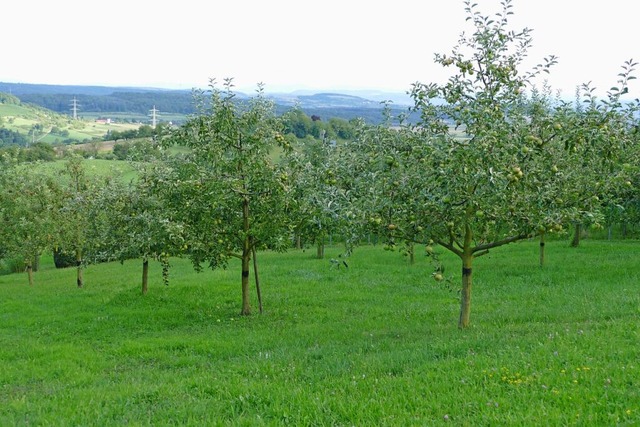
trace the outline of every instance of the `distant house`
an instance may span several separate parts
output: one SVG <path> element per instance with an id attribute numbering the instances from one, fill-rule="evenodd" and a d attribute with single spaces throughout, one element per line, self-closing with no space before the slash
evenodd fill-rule
<path id="1" fill-rule="evenodd" d="M 101 124 L 110 124 L 112 123 L 112 119 L 110 118 L 97 118 L 95 121 L 96 123 Z"/>

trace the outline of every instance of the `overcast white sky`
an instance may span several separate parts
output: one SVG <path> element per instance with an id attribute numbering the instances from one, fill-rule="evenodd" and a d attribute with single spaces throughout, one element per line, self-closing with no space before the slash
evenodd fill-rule
<path id="1" fill-rule="evenodd" d="M 210 78 L 222 79 L 232 77 L 238 89 L 255 88 L 258 82 L 264 82 L 267 91 L 363 89 L 408 91 L 412 83 L 438 81 L 444 77 L 442 69 L 433 62 L 434 53 L 449 53 L 466 26 L 463 0 L 396 0 L 392 1 L 326 0 L 312 2 L 296 0 L 183 0 L 179 1 L 111 0 L 102 2 L 81 0 L 19 0 L 2 5 L 0 81 L 30 83 L 183 88 L 206 87 Z M 560 61 L 549 77 L 551 85 L 571 98 L 579 84 L 589 81 L 603 91 L 614 85 L 623 62 L 632 58 L 640 61 L 640 46 L 636 29 L 640 5 L 634 0 L 585 1 L 581 0 L 513 0 L 514 14 L 510 20 L 513 29 L 533 28 L 534 45 L 528 58 L 535 63 L 549 54 L 556 54 Z M 500 11 L 499 0 L 476 0 L 484 15 Z M 630 95 L 640 96 L 640 83 L 633 83 Z"/>

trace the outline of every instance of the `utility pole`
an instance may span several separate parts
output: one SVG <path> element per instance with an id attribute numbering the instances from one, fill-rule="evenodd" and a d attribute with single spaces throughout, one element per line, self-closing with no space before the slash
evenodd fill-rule
<path id="1" fill-rule="evenodd" d="M 72 108 L 71 107 L 73 119 L 77 121 L 77 117 L 78 105 L 76 97 L 74 97 L 71 104 Z"/>
<path id="2" fill-rule="evenodd" d="M 152 119 L 152 128 L 154 129 L 156 128 L 157 120 L 157 113 L 159 113 L 159 112 L 155 107 L 155 105 L 154 105 L 152 110 L 150 110 Z"/>

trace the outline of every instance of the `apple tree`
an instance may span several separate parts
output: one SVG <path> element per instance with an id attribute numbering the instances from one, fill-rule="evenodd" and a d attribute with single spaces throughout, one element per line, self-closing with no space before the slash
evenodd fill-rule
<path id="1" fill-rule="evenodd" d="M 361 123 L 356 138 L 346 143 L 341 153 L 341 184 L 344 189 L 358 196 L 353 198 L 355 210 L 364 214 L 357 216 L 360 221 L 359 233 L 381 237 L 385 242 L 384 250 L 393 251 L 398 250 L 408 257 L 411 264 L 415 260 L 415 243 L 428 243 L 423 224 L 426 213 L 423 209 L 424 179 L 421 175 L 430 173 L 424 168 L 427 153 L 411 128 L 405 124 L 405 117 L 399 117 L 398 124 L 393 126 L 389 106 L 385 105 L 383 122 L 378 125 L 370 126 Z"/>
<path id="2" fill-rule="evenodd" d="M 13 173 L 0 176 L 0 239 L 3 243 L 5 255 L 23 263 L 28 276 L 29 285 L 33 285 L 34 281 L 33 274 L 35 262 L 45 250 L 52 247 L 54 240 L 54 224 L 52 210 L 56 199 L 57 185 L 50 177 L 38 171 L 30 165 L 22 165 L 14 168 Z"/>
<path id="3" fill-rule="evenodd" d="M 1 195 L 6 191 L 7 179 L 11 174 L 14 164 L 13 159 L 5 152 L 0 152 L 0 202 L 4 202 L 6 198 Z M 0 231 L 0 260 L 2 260 L 6 254 L 6 246 L 4 240 L 4 236 L 2 235 L 2 231 Z M 5 216 L 5 211 L 9 208 L 0 203 L 0 219 L 4 220 Z"/>
<path id="4" fill-rule="evenodd" d="M 595 209 L 596 219 L 590 212 L 578 217 L 574 224 L 575 230 L 571 246 L 579 246 L 582 224 L 592 224 L 600 228 L 604 215 L 604 211 L 607 206 L 622 203 L 620 197 L 632 190 L 633 171 L 637 163 L 638 147 L 637 142 L 638 100 L 632 101 L 624 99 L 629 90 L 629 82 L 634 79 L 633 73 L 637 64 L 630 59 L 623 64 L 617 83 L 607 93 L 607 98 L 600 99 L 594 95 L 595 89 L 588 83 L 581 85 L 578 94 L 580 98 L 572 112 L 569 125 L 566 127 L 568 147 L 574 160 L 573 170 L 567 172 L 574 175 L 567 193 L 582 201 L 591 200 Z"/>
<path id="5" fill-rule="evenodd" d="M 98 189 L 94 202 L 91 206 L 91 220 L 88 228 L 92 243 L 92 252 L 96 261 L 107 261 L 116 260 L 122 262 L 132 259 L 142 259 L 142 274 L 141 289 L 143 296 L 148 290 L 149 261 L 155 259 L 161 263 L 163 271 L 163 283 L 168 286 L 169 259 L 173 256 L 180 256 L 186 249 L 183 225 L 176 212 L 161 197 L 162 192 L 158 188 L 166 181 L 167 170 L 163 161 L 153 160 L 138 165 L 137 179 L 125 183 L 120 177 L 107 179 Z"/>
<path id="6" fill-rule="evenodd" d="M 307 138 L 299 142 L 284 164 L 286 171 L 283 177 L 291 188 L 292 195 L 296 237 L 316 244 L 317 259 L 324 259 L 324 249 L 327 241 L 333 234 L 342 234 L 347 223 L 343 210 L 344 202 L 343 194 L 337 185 L 339 169 L 336 164 L 337 159 L 336 154 L 337 148 L 325 139 Z"/>
<path id="7" fill-rule="evenodd" d="M 96 191 L 93 180 L 87 176 L 85 160 L 79 156 L 75 156 L 68 159 L 62 172 L 61 181 L 57 193 L 56 202 L 53 208 L 52 213 L 56 231 L 55 236 L 55 249 L 64 253 L 72 253 L 76 267 L 76 281 L 77 287 L 82 288 L 84 284 L 83 270 L 85 262 L 85 251 L 89 244 L 87 232 L 91 209 L 91 204 Z"/>
<path id="8" fill-rule="evenodd" d="M 225 267 L 231 257 L 241 261 L 242 315 L 249 315 L 251 311 L 249 288 L 249 278 L 252 258 L 257 283 L 256 258 L 257 249 L 286 250 L 291 238 L 291 206 L 290 191 L 284 171 L 275 158 L 276 154 L 285 155 L 291 148 L 283 133 L 282 117 L 276 115 L 274 103 L 265 97 L 263 85 L 259 84 L 256 95 L 246 100 L 239 99 L 233 91 L 232 79 L 226 79 L 223 89 L 218 87 L 214 79 L 210 82 L 210 90 L 195 92 L 197 114 L 178 129 L 165 142 L 190 148 L 185 156 L 173 158 L 171 182 L 166 182 L 164 199 L 176 209 L 185 225 L 186 242 L 189 246 L 188 255 L 198 270 L 204 262 L 212 268 Z"/>
<path id="9" fill-rule="evenodd" d="M 470 322 L 473 261 L 495 248 L 544 233 L 561 231 L 564 224 L 592 210 L 592 204 L 562 201 L 572 176 L 567 173 L 575 164 L 572 152 L 577 143 L 570 139 L 566 129 L 571 114 L 568 106 L 549 96 L 548 91 L 536 89 L 535 82 L 556 63 L 556 57 L 550 56 L 528 71 L 521 70 L 532 40 L 531 29 L 515 31 L 509 28 L 508 18 L 513 13 L 511 1 L 504 0 L 501 11 L 493 17 L 483 16 L 471 2 L 465 1 L 467 15 L 472 27 L 470 34 L 463 33 L 458 43 L 449 54 L 435 54 L 435 61 L 445 68 L 452 69 L 450 79 L 440 83 L 415 83 L 410 91 L 415 104 L 410 112 L 419 118 L 396 129 L 386 128 L 360 134 L 368 143 L 377 147 L 370 160 L 376 167 L 369 169 L 370 195 L 366 198 L 376 204 L 374 212 L 389 212 L 383 220 L 389 232 L 388 241 L 393 242 L 399 235 L 404 239 L 436 244 L 458 256 L 462 265 L 461 302 L 459 328 L 466 328 Z M 356 141 L 355 151 L 361 151 L 362 141 Z M 443 279 L 438 272 L 433 278 Z"/>

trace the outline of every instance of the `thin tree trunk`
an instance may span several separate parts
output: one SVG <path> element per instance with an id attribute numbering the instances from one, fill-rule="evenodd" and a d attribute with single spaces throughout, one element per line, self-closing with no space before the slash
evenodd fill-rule
<path id="1" fill-rule="evenodd" d="M 258 265 L 256 252 L 255 245 L 252 246 L 253 264 L 255 281 L 256 287 L 256 291 L 258 300 L 259 308 L 259 313 L 262 314 L 263 312 L 263 308 L 261 295 L 261 291 L 259 281 Z"/>
<path id="2" fill-rule="evenodd" d="M 575 229 L 573 238 L 571 243 L 571 247 L 577 247 L 579 246 L 582 228 L 582 226 L 579 222 L 575 224 Z"/>
<path id="3" fill-rule="evenodd" d="M 33 272 L 33 268 L 31 264 L 30 263 L 26 266 L 26 270 L 27 272 L 29 285 L 32 286 L 34 285 Z"/>
<path id="4" fill-rule="evenodd" d="M 622 238 L 623 240 L 627 238 L 627 226 L 626 222 L 624 222 L 621 224 Z"/>
<path id="5" fill-rule="evenodd" d="M 77 279 L 77 287 L 79 288 L 83 288 L 84 284 L 83 272 L 82 263 L 82 252 L 80 249 L 76 249 L 75 253 L 76 257 Z"/>
<path id="6" fill-rule="evenodd" d="M 540 250 L 539 259 L 540 267 L 544 267 L 545 257 L 545 233 L 544 231 L 540 233 L 540 241 L 539 246 L 540 244 Z"/>
<path id="7" fill-rule="evenodd" d="M 472 269 L 473 255 L 463 255 L 462 260 L 462 281 L 461 302 L 461 306 L 459 322 L 459 328 L 465 328 L 469 326 L 470 322 L 471 301 L 472 281 Z"/>
<path id="8" fill-rule="evenodd" d="M 324 237 L 322 237 L 318 240 L 317 245 L 317 258 L 320 259 L 324 259 L 324 248 L 325 250 L 324 241 Z"/>
<path id="9" fill-rule="evenodd" d="M 412 266 L 415 262 L 415 247 L 414 243 L 410 243 L 408 246 L 409 258 L 409 262 Z"/>
<path id="10" fill-rule="evenodd" d="M 251 255 L 251 240 L 248 234 L 249 228 L 249 201 L 246 196 L 243 200 L 243 229 L 245 233 L 243 244 L 242 256 L 241 260 L 242 264 L 242 306 L 241 315 L 250 315 L 251 313 L 249 289 L 249 275 Z"/>
<path id="11" fill-rule="evenodd" d="M 612 238 L 612 227 L 611 223 L 608 227 L 608 240 L 611 240 Z"/>
<path id="12" fill-rule="evenodd" d="M 146 296 L 148 289 L 148 279 L 149 263 L 148 258 L 145 257 L 143 260 L 142 273 L 142 294 Z"/>
<path id="13" fill-rule="evenodd" d="M 465 233 L 463 251 L 461 255 L 462 263 L 462 278 L 461 301 L 461 307 L 458 327 L 462 329 L 468 327 L 470 323 L 471 300 L 472 282 L 472 265 L 474 257 L 471 249 L 472 239 L 472 234 L 471 227 L 467 224 L 465 228 Z"/>
<path id="14" fill-rule="evenodd" d="M 249 280 L 251 251 L 249 247 L 248 236 L 243 244 L 242 263 L 242 306 L 241 315 L 251 315 L 249 288 Z"/>
<path id="15" fill-rule="evenodd" d="M 296 245 L 296 249 L 298 249 L 298 250 L 302 248 L 301 239 L 301 235 L 298 233 L 297 232 L 295 237 Z"/>

